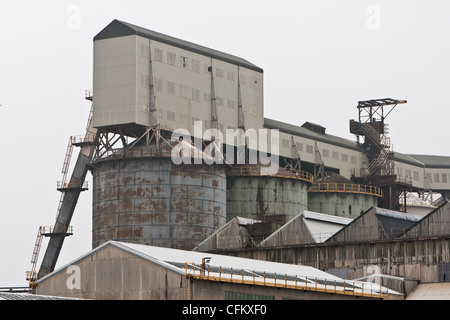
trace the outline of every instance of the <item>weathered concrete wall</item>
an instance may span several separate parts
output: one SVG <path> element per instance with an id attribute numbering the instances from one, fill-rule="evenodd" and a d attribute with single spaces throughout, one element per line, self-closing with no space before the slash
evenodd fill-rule
<path id="1" fill-rule="evenodd" d="M 190 250 L 210 235 L 226 222 L 226 175 L 224 166 L 212 165 L 174 165 L 170 158 L 150 158 L 126 159 L 121 160 L 103 161 L 95 164 L 93 171 L 93 248 L 109 240 L 113 240 Z"/>
<path id="2" fill-rule="evenodd" d="M 337 192 L 309 192 L 308 197 L 308 210 L 338 216 L 349 218 L 354 218 L 360 215 L 360 214 L 374 206 L 378 206 L 378 197 L 372 195 Z"/>
<path id="3" fill-rule="evenodd" d="M 71 266 L 39 282 L 36 292 L 37 294 L 99 300 L 145 300 L 184 299 L 184 276 L 167 269 L 158 266 L 137 256 L 109 245 L 104 249 L 84 258 L 76 265 L 80 270 L 74 271 Z"/>
<path id="4" fill-rule="evenodd" d="M 307 182 L 296 179 L 281 178 L 266 176 L 232 176 L 227 178 L 227 222 L 237 216 L 254 219 L 264 220 L 264 216 L 285 215 L 287 221 L 294 217 L 302 211 L 307 209 L 308 202 L 307 193 Z"/>

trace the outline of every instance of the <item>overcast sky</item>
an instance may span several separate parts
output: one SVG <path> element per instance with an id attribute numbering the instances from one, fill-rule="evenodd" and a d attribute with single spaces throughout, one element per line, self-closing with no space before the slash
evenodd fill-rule
<path id="1" fill-rule="evenodd" d="M 448 94 L 450 86 L 450 2 L 445 0 L 425 1 L 337 0 L 315 1 L 283 0 L 174 0 L 170 1 L 130 0 L 125 1 L 1 0 L 0 5 L 0 182 L 0 286 L 26 286 L 25 272 L 31 268 L 30 260 L 39 226 L 54 225 L 60 195 L 55 185 L 59 181 L 69 136 L 84 134 L 91 104 L 84 99 L 84 90 L 92 88 L 93 37 L 114 19 L 121 20 L 244 58 L 264 69 L 265 117 L 297 125 L 310 121 L 326 127 L 329 134 L 356 140 L 349 132 L 349 120 L 358 117 L 356 106 L 358 101 L 379 98 L 406 99 L 408 103 L 397 107 L 386 120 L 390 127 L 390 135 L 395 151 L 412 154 L 426 154 L 450 156 L 448 123 L 449 107 Z M 81 194 L 72 222 L 75 235 L 65 240 L 57 268 L 77 258 L 91 249 L 91 190 Z M 43 257 L 48 241 L 44 240 L 40 255 Z"/>

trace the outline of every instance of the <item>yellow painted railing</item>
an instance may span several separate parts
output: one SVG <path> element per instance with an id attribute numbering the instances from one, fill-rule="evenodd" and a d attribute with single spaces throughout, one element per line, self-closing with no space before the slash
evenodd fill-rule
<path id="1" fill-rule="evenodd" d="M 308 172 L 296 170 L 288 170 L 284 168 L 279 168 L 276 174 L 269 175 L 272 177 L 278 177 L 285 178 L 302 180 L 313 184 L 314 179 L 313 175 Z M 231 168 L 232 169 L 228 172 L 228 176 L 265 176 L 264 172 L 260 169 L 265 168 L 263 167 L 255 165 L 256 166 L 246 165 L 239 165 Z"/>
<path id="2" fill-rule="evenodd" d="M 362 185 L 355 184 L 335 183 L 318 183 L 313 185 L 309 188 L 308 192 L 338 192 L 349 193 L 364 194 L 376 196 L 383 197 L 383 193 L 382 189 L 374 186 Z"/>
<path id="3" fill-rule="evenodd" d="M 197 266 L 192 263 L 185 263 L 185 268 L 186 282 L 192 279 L 243 284 L 292 289 L 337 294 L 384 299 L 388 299 L 388 289 L 373 283 L 353 281 L 331 281 L 326 279 L 301 277 L 284 274 L 278 274 L 274 273 L 269 275 L 264 272 L 259 272 L 244 270 L 234 270 L 230 268 L 215 267 L 213 272 L 208 265 L 204 270 L 201 265 Z M 185 292 L 185 298 L 189 299 L 189 294 Z"/>

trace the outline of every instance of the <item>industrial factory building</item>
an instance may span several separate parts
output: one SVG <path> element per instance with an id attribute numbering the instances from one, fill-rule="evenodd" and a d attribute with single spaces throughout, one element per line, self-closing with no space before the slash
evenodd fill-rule
<path id="1" fill-rule="evenodd" d="M 389 288 L 406 296 L 411 292 L 409 283 L 450 281 L 449 234 L 450 157 L 427 155 L 401 154 L 393 151 L 386 119 L 393 110 L 408 101 L 388 98 L 355 102 L 357 118 L 349 120 L 349 131 L 357 137 L 354 141 L 331 135 L 324 126 L 303 120 L 303 124 L 288 124 L 264 117 L 264 70 L 244 59 L 159 33 L 115 19 L 94 37 L 94 60 L 93 89 L 85 96 L 92 104 L 86 135 L 72 138 L 64 161 L 63 178 L 58 186 L 61 196 L 56 223 L 50 229 L 40 227 L 32 258 L 32 269 L 28 274 L 31 290 L 43 294 L 100 299 L 226 299 L 244 295 L 275 299 L 290 298 L 306 299 L 367 298 L 365 288 L 349 280 L 370 276 L 369 267 L 385 278 L 394 277 L 401 279 L 401 285 L 393 284 Z M 87 189 L 86 176 L 90 172 L 93 178 L 92 231 L 92 251 L 57 272 L 55 266 L 66 236 L 73 235 L 70 224 L 78 198 Z M 409 212 L 411 193 L 430 205 L 422 205 L 420 214 Z M 37 263 L 42 237 L 49 237 L 50 241 L 39 269 Z M 81 149 L 70 177 L 68 170 L 73 147 Z M 255 271 L 251 259 L 236 258 L 232 255 L 256 259 L 261 268 Z M 334 295 L 328 291 L 329 281 L 336 282 Z M 384 289 L 378 289 L 379 298 L 389 298 Z M 315 275 L 324 281 L 310 280 Z M 82 278 L 74 279 L 79 270 Z M 279 283 L 286 287 L 280 291 Z"/>

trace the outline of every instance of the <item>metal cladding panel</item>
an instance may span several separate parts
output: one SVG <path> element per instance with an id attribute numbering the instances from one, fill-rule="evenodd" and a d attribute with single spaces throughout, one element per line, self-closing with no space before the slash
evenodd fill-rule
<path id="1" fill-rule="evenodd" d="M 93 248 L 109 240 L 118 240 L 127 242 L 177 248 L 190 250 L 210 235 L 225 223 L 226 205 L 226 179 L 225 168 L 220 166 L 196 165 L 173 165 L 170 158 L 157 159 L 149 158 L 141 159 L 127 159 L 119 161 L 106 161 L 97 163 L 93 172 Z"/>
<path id="2" fill-rule="evenodd" d="M 102 127 L 112 125 L 131 123 L 138 123 L 140 119 L 136 119 L 137 75 L 137 50 L 136 48 L 137 36 L 125 36 L 127 37 L 114 38 L 96 41 L 94 43 L 94 86 L 93 119 L 94 127 Z"/>
<path id="3" fill-rule="evenodd" d="M 204 132 L 211 128 L 212 110 L 212 100 L 216 100 L 219 128 L 225 138 L 227 129 L 238 129 L 239 79 L 242 93 L 242 102 L 246 127 L 257 130 L 263 128 L 263 73 L 234 64 L 230 61 L 223 61 L 194 50 L 190 50 L 136 35 L 129 35 L 124 37 L 102 39 L 94 41 L 94 110 L 93 119 L 95 127 L 104 127 L 116 125 L 136 124 L 144 126 L 150 125 L 151 96 L 154 95 L 157 120 L 162 129 L 172 130 L 183 129 L 188 131 L 192 136 L 203 137 Z M 195 131 L 194 126 L 195 121 L 200 121 L 202 128 Z"/>

